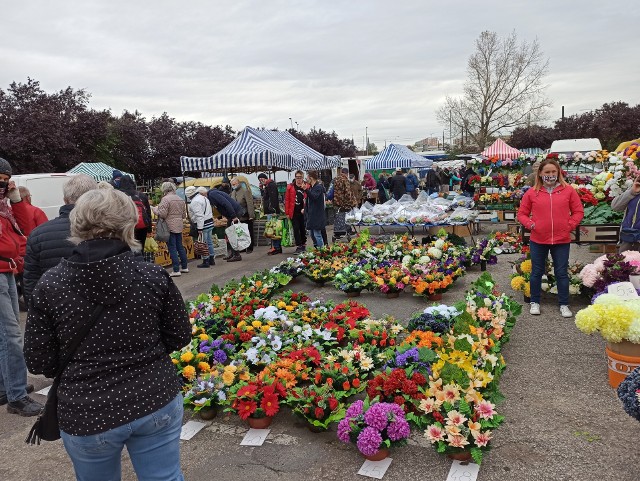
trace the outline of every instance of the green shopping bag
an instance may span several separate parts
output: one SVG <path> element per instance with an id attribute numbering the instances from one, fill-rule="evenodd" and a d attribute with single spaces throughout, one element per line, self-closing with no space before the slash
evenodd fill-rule
<path id="1" fill-rule="evenodd" d="M 295 245 L 295 240 L 292 223 L 290 219 L 287 217 L 283 219 L 283 229 L 281 243 L 282 247 L 291 247 Z"/>

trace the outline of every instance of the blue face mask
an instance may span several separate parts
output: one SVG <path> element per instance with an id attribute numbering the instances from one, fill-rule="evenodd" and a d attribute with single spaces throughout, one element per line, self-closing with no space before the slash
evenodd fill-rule
<path id="1" fill-rule="evenodd" d="M 546 183 L 551 184 L 556 182 L 557 180 L 557 176 L 553 175 L 543 175 L 542 178 L 543 182 Z"/>
<path id="2" fill-rule="evenodd" d="M 119 188 L 120 184 L 120 179 L 115 179 L 113 182 L 114 186 L 117 188 Z"/>

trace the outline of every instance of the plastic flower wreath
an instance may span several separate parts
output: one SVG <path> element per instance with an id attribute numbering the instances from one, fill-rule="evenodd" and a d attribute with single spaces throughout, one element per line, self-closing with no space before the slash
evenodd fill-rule
<path id="1" fill-rule="evenodd" d="M 345 406 L 337 398 L 332 387 L 326 384 L 320 386 L 314 385 L 306 387 L 297 387 L 291 390 L 286 402 L 291 407 L 293 412 L 306 420 L 310 425 L 322 430 L 328 429 L 329 424 L 342 420 L 345 415 Z"/>
<path id="2" fill-rule="evenodd" d="M 366 401 L 359 400 L 350 405 L 346 412 L 345 417 L 338 425 L 337 436 L 343 443 L 355 443 L 361 453 L 366 456 L 373 455 L 383 448 L 388 448 L 401 445 L 405 443 L 410 434 L 410 427 L 405 418 L 403 409 L 398 404 L 379 402 L 375 399 L 371 401 L 367 397 Z"/>
<path id="3" fill-rule="evenodd" d="M 625 412 L 640 422 L 640 368 L 636 368 L 633 372 L 626 377 L 618 387 L 617 394 L 623 405 Z"/>

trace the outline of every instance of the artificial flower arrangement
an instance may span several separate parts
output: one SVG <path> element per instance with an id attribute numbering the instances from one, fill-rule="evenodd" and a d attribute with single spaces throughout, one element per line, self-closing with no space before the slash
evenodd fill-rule
<path id="1" fill-rule="evenodd" d="M 625 412 L 638 421 L 640 421 L 640 368 L 636 368 L 633 372 L 626 377 L 620 384 L 617 389 L 618 396 L 623 405 Z"/>
<path id="2" fill-rule="evenodd" d="M 514 290 L 523 292 L 524 296 L 528 298 L 531 294 L 530 289 L 530 281 L 532 269 L 532 262 L 528 253 L 513 264 L 515 272 L 511 276 L 511 288 Z"/>
<path id="3" fill-rule="evenodd" d="M 383 293 L 398 293 L 404 290 L 410 282 L 410 272 L 398 261 L 382 261 L 376 265 L 373 269 L 369 271 L 369 275 L 375 287 Z"/>
<path id="4" fill-rule="evenodd" d="M 365 319 L 357 322 L 354 328 L 349 330 L 348 335 L 350 340 L 359 344 L 360 348 L 365 350 L 370 353 L 377 353 L 377 350 L 384 349 L 396 345 L 398 336 L 404 331 L 404 327 L 399 323 L 390 317 L 376 319 Z"/>
<path id="5" fill-rule="evenodd" d="M 410 434 L 410 426 L 406 419 L 402 407 L 394 403 L 379 402 L 376 398 L 370 401 L 367 397 L 364 401 L 360 400 L 353 402 L 346 411 L 344 419 L 338 424 L 337 435 L 340 440 L 345 443 L 354 443 L 362 454 L 366 457 L 375 456 L 380 451 L 405 444 Z"/>
<path id="6" fill-rule="evenodd" d="M 524 245 L 523 244 L 522 237 L 519 233 L 509 232 L 498 232 L 490 233 L 489 238 L 494 240 L 497 247 L 501 253 L 517 253 L 528 252 L 529 247 Z"/>
<path id="7" fill-rule="evenodd" d="M 425 308 L 423 312 L 410 319 L 407 328 L 408 332 L 416 330 L 423 331 L 429 331 L 440 334 L 447 333 L 452 328 L 455 318 L 462 313 L 455 307 L 442 304 Z"/>
<path id="8" fill-rule="evenodd" d="M 633 343 L 640 344 L 640 299 L 624 300 L 616 295 L 606 293 L 598 296 L 593 304 L 581 310 L 576 314 L 575 323 L 579 329 L 588 335 L 598 331 L 607 342 L 616 343 L 626 340 Z"/>
<path id="9" fill-rule="evenodd" d="M 347 398 L 360 392 L 365 388 L 366 384 L 361 377 L 361 371 L 351 362 L 326 362 L 321 368 L 316 371 L 313 382 L 317 385 L 327 384 L 334 390 L 335 396 L 339 399 Z"/>
<path id="10" fill-rule="evenodd" d="M 255 379 L 247 382 L 239 383 L 231 387 L 229 391 L 229 396 L 230 406 L 224 410 L 227 411 L 237 413 L 241 419 L 245 420 L 250 417 L 255 418 L 273 417 L 277 414 L 280 408 L 280 403 L 287 395 L 286 389 L 280 382 L 276 381 L 271 378 L 266 377 L 262 379 Z"/>
<path id="11" fill-rule="evenodd" d="M 216 409 L 226 405 L 229 388 L 227 384 L 223 381 L 220 370 L 216 370 L 200 378 L 194 382 L 191 387 L 184 395 L 184 405 L 192 408 L 196 412 L 207 409 Z"/>
<path id="12" fill-rule="evenodd" d="M 599 257 L 592 263 L 585 265 L 578 275 L 584 286 L 592 289 L 595 294 L 601 293 L 606 291 L 608 285 L 618 282 L 625 282 L 629 280 L 629 275 L 637 275 L 640 271 L 640 252 L 634 251 L 626 251 L 621 254 L 607 254 Z"/>
<path id="13" fill-rule="evenodd" d="M 204 339 L 200 342 L 198 347 L 199 353 L 205 354 L 209 363 L 212 364 L 228 364 L 235 352 L 235 345 L 220 337 L 214 340 L 208 339 Z"/>
<path id="14" fill-rule="evenodd" d="M 359 292 L 363 290 L 367 290 L 373 288 L 372 280 L 366 270 L 366 267 L 357 263 L 347 265 L 336 273 L 333 282 L 334 286 L 338 289 L 344 292 Z"/>
<path id="15" fill-rule="evenodd" d="M 207 361 L 208 357 L 206 354 L 198 352 L 196 346 L 200 338 L 196 338 L 189 344 L 179 351 L 176 351 L 171 354 L 171 359 L 178 371 L 186 381 L 194 381 L 199 375 L 209 373 L 211 369 L 211 365 Z"/>
<path id="16" fill-rule="evenodd" d="M 343 268 L 346 262 L 341 258 L 333 258 L 328 260 L 317 258 L 316 260 L 305 267 L 304 273 L 310 280 L 319 284 L 322 284 L 333 279 L 337 271 Z"/>
<path id="17" fill-rule="evenodd" d="M 428 378 L 418 370 L 414 370 L 413 367 L 404 368 L 398 367 L 396 368 L 388 368 L 368 381 L 366 391 L 369 399 L 378 399 L 383 402 L 395 403 L 401 407 L 405 413 L 416 412 L 420 401 L 425 398 L 424 392 L 420 390 L 427 387 Z M 422 348 L 423 353 L 430 351 L 428 355 L 423 354 L 424 363 L 428 363 L 436 358 L 435 352 Z M 406 364 L 413 357 L 407 356 L 404 360 Z M 428 371 L 428 367 L 424 370 Z M 420 360 L 420 354 L 418 356 Z"/>
<path id="18" fill-rule="evenodd" d="M 297 387 L 291 390 L 287 398 L 286 402 L 295 414 L 303 418 L 312 427 L 321 431 L 326 431 L 331 423 L 340 422 L 345 416 L 345 406 L 336 396 L 333 387 L 327 384 L 319 385 L 313 385 L 302 387 Z"/>
<path id="19" fill-rule="evenodd" d="M 568 269 L 568 273 L 570 281 L 569 288 L 569 295 L 581 295 L 583 285 L 579 274 L 584 267 L 584 264 L 577 262 L 569 263 Z M 553 268 L 553 263 L 552 260 L 547 262 L 547 274 L 543 275 L 541 287 L 543 291 L 553 294 L 557 294 L 558 292 L 557 284 Z"/>
<path id="20" fill-rule="evenodd" d="M 402 342 L 394 358 L 392 358 L 386 365 L 391 367 L 398 366 L 402 367 L 408 362 L 422 366 L 420 358 L 420 348 L 424 348 L 435 349 L 443 345 L 443 340 L 441 336 L 432 331 L 413 330 L 409 334 Z M 429 367 L 425 365 L 424 368 Z"/>
<path id="21" fill-rule="evenodd" d="M 269 271 L 276 274 L 281 273 L 295 278 L 302 274 L 304 269 L 304 265 L 302 261 L 299 257 L 290 257 L 276 266 L 275 266 Z"/>
<path id="22" fill-rule="evenodd" d="M 495 240 L 488 238 L 484 238 L 479 240 L 471 252 L 471 262 L 476 265 L 485 262 L 489 265 L 497 264 L 497 257 L 496 244 Z"/>

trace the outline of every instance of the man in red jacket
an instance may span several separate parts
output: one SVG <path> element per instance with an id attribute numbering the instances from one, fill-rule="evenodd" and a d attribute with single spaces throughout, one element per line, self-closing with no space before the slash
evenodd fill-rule
<path id="1" fill-rule="evenodd" d="M 11 164 L 0 157 L 0 405 L 8 404 L 6 411 L 23 416 L 34 416 L 40 413 L 43 406 L 29 397 L 27 393 L 33 390 L 33 386 L 27 385 L 27 371 L 22 346 L 22 333 L 19 323 L 18 295 L 16 286 L 15 275 L 22 270 L 26 241 L 21 231 L 27 227 L 29 215 L 26 202 L 22 200 L 20 193 L 14 182 L 9 181 L 12 174 Z M 11 208 L 7 202 L 6 198 L 10 200 Z"/>
<path id="2" fill-rule="evenodd" d="M 32 230 L 36 227 L 48 221 L 48 219 L 45 213 L 39 207 L 32 205 L 31 196 L 30 192 L 28 188 L 24 186 L 20 186 L 19 188 L 20 195 L 29 213 L 28 225 L 23 231 L 24 235 L 28 237 Z"/>
<path id="3" fill-rule="evenodd" d="M 308 186 L 304 181 L 304 173 L 299 170 L 295 172 L 295 178 L 293 182 L 288 185 L 285 194 L 285 213 L 291 220 L 293 228 L 296 245 L 296 253 L 300 253 L 306 251 L 306 240 L 307 242 L 304 214 L 304 205 Z"/>

